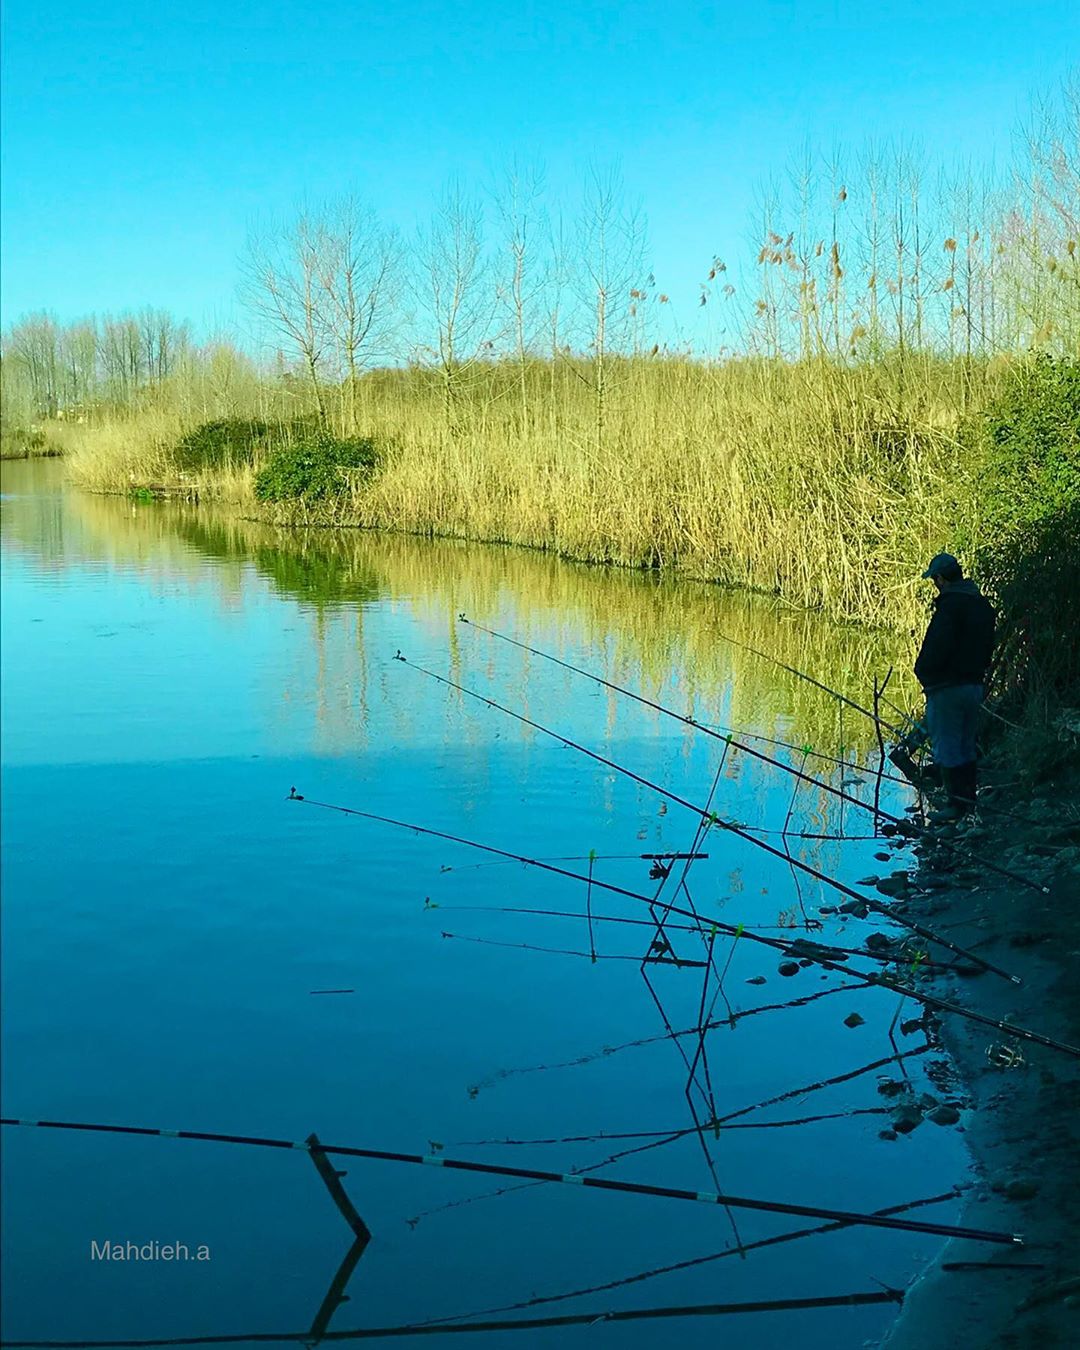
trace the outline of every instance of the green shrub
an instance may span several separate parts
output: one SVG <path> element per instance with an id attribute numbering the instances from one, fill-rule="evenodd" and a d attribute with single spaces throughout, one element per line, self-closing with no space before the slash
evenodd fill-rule
<path id="1" fill-rule="evenodd" d="M 320 432 L 278 447 L 255 478 L 255 494 L 259 500 L 272 502 L 293 501 L 318 501 L 342 494 L 349 488 L 351 478 L 368 479 L 378 466 L 378 454 L 372 442 L 365 439 L 341 440 Z M 353 476 L 349 470 L 362 471 Z"/>
<path id="2" fill-rule="evenodd" d="M 271 429 L 267 423 L 258 420 L 236 419 L 224 419 L 203 423 L 183 437 L 175 448 L 174 456 L 179 468 L 193 472 L 222 467 L 230 463 L 254 464 L 257 447 L 272 439 Z"/>
<path id="3" fill-rule="evenodd" d="M 978 579 L 999 608 L 999 635 L 995 682 L 996 691 L 1017 705 L 1034 698 L 1051 703 L 1074 698 L 1080 683 L 1080 625 L 1070 619 L 1080 590 L 1080 362 L 1040 355 L 1018 367 L 1006 388 L 982 413 L 970 420 L 964 432 L 976 475 L 975 502 L 978 523 L 967 541 Z"/>

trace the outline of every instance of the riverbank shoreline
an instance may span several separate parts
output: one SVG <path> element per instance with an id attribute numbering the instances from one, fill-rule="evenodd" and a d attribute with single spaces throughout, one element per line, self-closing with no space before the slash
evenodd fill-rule
<path id="1" fill-rule="evenodd" d="M 1024 1246 L 997 1249 L 969 1241 L 950 1241 L 909 1290 L 899 1319 L 880 1345 L 882 1350 L 1019 1350 L 1073 1346 L 1080 1337 L 1080 1168 L 1076 1111 L 1080 1096 L 1080 1060 L 953 1018 L 944 1020 L 940 1037 L 959 1074 L 964 1100 L 960 1125 L 972 1157 L 975 1183 L 966 1193 L 962 1224 L 1022 1234 Z M 1006 784 L 990 792 L 975 824 L 957 834 L 964 846 L 1046 886 L 1049 895 L 983 871 L 963 860 L 945 888 L 922 891 L 901 902 L 905 915 L 926 921 L 1023 981 L 1014 985 L 992 975 L 937 975 L 928 987 L 989 1017 L 1007 1019 L 1075 1046 L 1080 1041 L 1080 775 L 1074 768 L 1041 785 L 1041 793 L 1027 800 L 1014 800 Z M 922 845 L 916 877 L 940 874 L 949 861 L 935 845 Z"/>
<path id="2" fill-rule="evenodd" d="M 42 448 L 24 449 L 16 451 L 6 450 L 0 452 L 0 461 L 6 462 L 15 461 L 23 461 L 33 459 L 58 459 L 64 457 L 64 451 L 52 446 L 46 446 Z"/>

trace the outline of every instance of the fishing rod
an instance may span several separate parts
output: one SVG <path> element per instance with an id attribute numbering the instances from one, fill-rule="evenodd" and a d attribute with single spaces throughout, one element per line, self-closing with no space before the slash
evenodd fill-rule
<path id="1" fill-rule="evenodd" d="M 411 822 L 406 822 L 353 808 L 317 801 L 297 793 L 294 786 L 286 799 L 356 818 L 365 819 L 465 846 L 511 860 L 650 905 L 655 904 L 655 898 L 581 873 L 576 873 L 539 860 Z M 880 973 L 854 971 L 806 950 L 802 958 L 838 974 L 861 978 L 865 983 L 891 990 L 933 1009 L 950 1012 L 993 1029 L 1080 1058 L 1080 1049 L 1007 1022 L 994 1019 L 951 1002 L 892 981 Z M 730 936 L 786 952 L 792 944 L 710 918 L 709 925 Z M 670 913 L 699 922 L 701 916 L 688 908 L 670 905 Z M 973 961 L 979 962 L 977 955 L 934 936 L 935 940 Z"/>
<path id="2" fill-rule="evenodd" d="M 436 907 L 442 912 L 469 912 L 515 914 L 580 920 L 583 915 L 570 911 L 562 911 L 546 908 L 514 906 L 454 905 L 444 906 L 440 904 Z M 873 951 L 861 948 L 841 947 L 831 943 L 821 943 L 831 953 L 861 957 L 885 964 L 910 962 L 911 957 L 901 952 Z M 656 928 L 655 920 L 639 919 L 623 916 L 593 915 L 593 922 Z M 711 924 L 707 919 L 697 924 L 675 924 L 665 921 L 664 929 L 678 932 L 694 932 L 708 937 Z M 920 968 L 948 971 L 956 968 L 952 964 L 920 960 Z M 795 938 L 789 946 L 792 955 L 798 956 L 802 950 L 797 945 L 802 939 Z M 742 933 L 761 931 L 761 926 L 743 925 Z M 681 961 L 684 965 L 705 963 Z"/>
<path id="3" fill-rule="evenodd" d="M 843 694 L 833 689 L 811 676 L 750 645 L 733 638 L 717 629 L 713 631 L 723 640 L 773 664 L 779 668 L 828 694 L 843 704 L 861 713 L 877 725 L 882 726 L 895 735 L 901 735 L 901 729 L 882 720 L 872 711 Z"/>
<path id="4" fill-rule="evenodd" d="M 594 1294 L 607 1292 L 662 1276 L 702 1266 L 709 1263 L 737 1255 L 741 1258 L 750 1252 L 842 1229 L 845 1225 L 831 1224 L 805 1228 L 756 1240 L 741 1247 L 728 1247 L 722 1250 L 637 1272 L 600 1284 L 572 1289 L 484 1309 L 472 1316 L 490 1316 L 502 1313 L 524 1310 Z M 953 1191 L 888 1207 L 877 1212 L 883 1213 L 897 1213 L 941 1203 L 955 1199 L 960 1191 Z M 442 1323 L 452 1319 L 434 1319 Z"/>
<path id="5" fill-rule="evenodd" d="M 409 1165 L 435 1166 L 448 1171 L 500 1176 L 704 1204 L 823 1219 L 853 1224 L 1008 1245 L 1024 1245 L 1020 1235 L 811 1206 L 599 1177 L 454 1159 L 436 1154 L 422 1154 L 249 1135 L 84 1122 L 26 1120 L 0 1117 L 0 1125 L 7 1126 L 168 1138 L 310 1152 L 316 1147 L 321 1154 Z"/>
<path id="6" fill-rule="evenodd" d="M 400 1325 L 324 1331 L 314 1338 L 310 1329 L 296 1332 L 233 1334 L 100 1341 L 4 1340 L 0 1345 L 10 1350 L 151 1350 L 155 1348 L 293 1342 L 311 1346 L 326 1342 L 441 1335 L 523 1331 L 569 1326 L 591 1327 L 602 1324 L 682 1318 L 811 1310 L 903 1303 L 903 1291 L 886 1287 L 876 1290 L 837 1295 L 713 1304 L 667 1306 L 635 1309 L 603 1309 L 571 1314 L 473 1321 L 446 1319 Z"/>
<path id="7" fill-rule="evenodd" d="M 904 817 L 886 811 L 876 804 L 866 802 L 775 757 L 754 748 L 726 733 L 722 733 L 690 716 L 678 712 L 584 668 L 468 619 L 464 614 L 459 614 L 459 621 L 522 650 L 551 662 L 705 734 L 819 789 L 824 791 L 844 802 L 868 812 L 918 836 L 926 836 L 928 831 L 914 825 Z M 973 856 L 973 861 L 1002 876 L 1044 894 L 1050 894 L 1049 888 L 988 860 Z M 950 840 L 936 840 L 952 851 L 959 851 L 959 845 Z"/>
<path id="8" fill-rule="evenodd" d="M 728 831 L 785 862 L 792 868 L 802 871 L 870 909 L 886 914 L 901 925 L 927 939 L 937 942 L 958 954 L 974 961 L 984 969 L 1016 984 L 1022 983 L 1019 977 L 1012 975 L 968 950 L 960 948 L 904 916 L 899 915 L 786 851 L 775 848 L 734 822 L 721 819 L 716 813 L 704 810 L 689 800 L 543 725 L 447 678 L 410 662 L 399 651 L 394 659 L 448 687 L 456 690 L 537 730 L 691 811 L 703 821 Z"/>
<path id="9" fill-rule="evenodd" d="M 683 717 L 644 699 L 639 699 L 643 702 L 673 716 L 696 728 L 722 735 L 726 733 L 737 734 L 742 737 L 789 750 L 851 770 L 856 767 L 847 760 L 815 749 L 807 745 L 798 745 L 792 742 L 749 731 L 703 723 L 691 717 Z M 521 649 L 546 658 L 571 670 L 597 680 L 613 690 L 637 697 L 629 691 L 608 682 L 556 657 L 520 642 L 470 619 L 463 613 L 458 613 L 458 620 L 474 628 L 511 643 Z M 907 787 L 911 786 L 910 780 L 882 772 L 881 776 L 884 781 Z"/>

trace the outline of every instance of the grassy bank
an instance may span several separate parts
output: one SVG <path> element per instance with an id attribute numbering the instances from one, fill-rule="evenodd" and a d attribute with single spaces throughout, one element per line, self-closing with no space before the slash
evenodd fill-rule
<path id="1" fill-rule="evenodd" d="M 930 554 L 951 546 L 974 560 L 1013 529 L 1007 513 L 1022 487 L 1028 504 L 1026 523 L 1080 501 L 1080 381 L 1071 362 L 941 362 L 925 357 L 906 365 L 744 360 L 713 366 L 681 360 L 637 359 L 615 364 L 601 433 L 589 363 L 530 364 L 524 372 L 507 362 L 472 371 L 448 415 L 443 391 L 422 371 L 375 373 L 360 382 L 358 423 L 374 454 L 314 487 L 302 474 L 275 500 L 260 500 L 258 476 L 288 453 L 306 455 L 318 438 L 313 417 L 274 415 L 230 424 L 219 436 L 200 439 L 176 412 L 146 410 L 82 425 L 50 425 L 50 442 L 65 449 L 74 481 L 95 490 L 128 491 L 135 487 L 196 485 L 202 495 L 234 504 L 241 513 L 284 523 L 356 525 L 530 546 L 583 560 L 654 569 L 783 595 L 790 602 L 873 624 L 907 628 L 922 614 L 915 581 Z M 1009 399 L 1029 441 L 1009 462 L 986 429 L 988 418 Z M 1058 447 L 1052 482 L 1038 479 L 1048 437 Z M 1032 387 L 1032 368 L 1058 372 Z"/>
<path id="2" fill-rule="evenodd" d="M 36 457 L 49 457 L 61 454 L 61 450 L 42 426 L 9 425 L 6 421 L 0 424 L 0 460 L 15 460 Z"/>

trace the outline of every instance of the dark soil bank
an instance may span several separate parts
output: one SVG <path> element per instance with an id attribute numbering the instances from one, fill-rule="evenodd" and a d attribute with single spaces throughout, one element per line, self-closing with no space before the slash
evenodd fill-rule
<path id="1" fill-rule="evenodd" d="M 901 1318 L 883 1344 L 889 1350 L 1014 1350 L 1080 1346 L 1080 1058 L 1023 1041 L 955 1016 L 944 1015 L 941 1034 L 959 1069 L 962 1083 L 959 1128 L 965 1131 L 976 1169 L 962 1222 L 975 1228 L 1021 1233 L 1025 1245 L 1013 1248 L 953 1240 L 907 1294 Z M 911 888 L 897 900 L 907 916 L 926 920 L 951 939 L 1023 980 L 1018 986 L 994 975 L 937 974 L 925 987 L 987 1016 L 1008 1021 L 1080 1047 L 1080 773 L 1074 770 L 1041 787 L 1041 795 L 1021 799 L 1004 783 L 987 793 L 977 821 L 949 827 L 938 837 L 962 842 L 959 855 L 930 840 L 917 845 Z M 975 854 L 1041 884 L 1049 894 L 992 873 L 974 860 Z"/>

